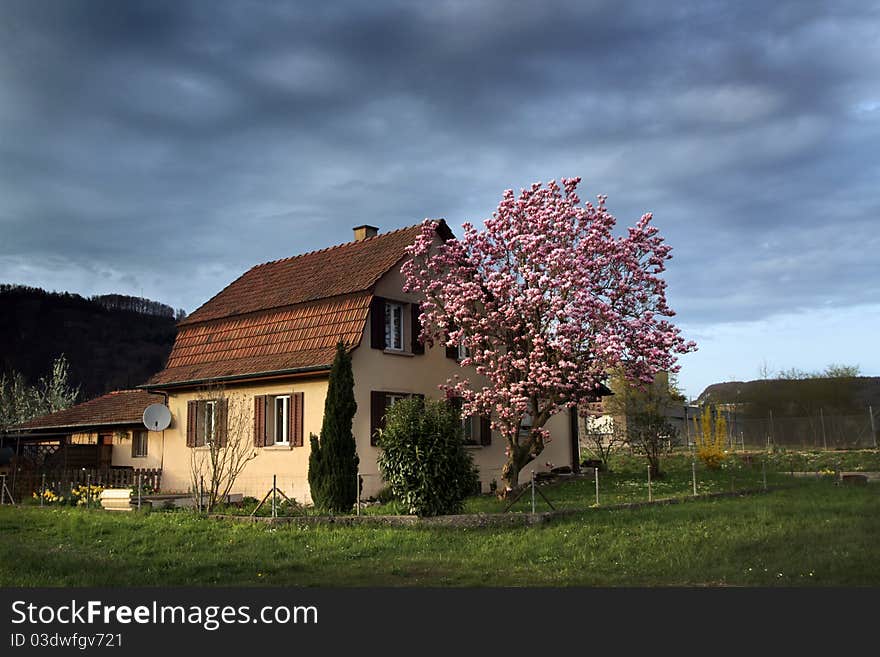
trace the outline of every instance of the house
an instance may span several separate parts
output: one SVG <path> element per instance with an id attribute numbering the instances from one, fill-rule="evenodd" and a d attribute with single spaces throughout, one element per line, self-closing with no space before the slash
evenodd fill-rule
<path id="1" fill-rule="evenodd" d="M 17 453 L 20 464 L 43 470 L 80 468 L 103 469 L 118 467 L 145 469 L 157 469 L 162 467 L 162 432 L 147 431 L 142 420 L 144 409 L 149 405 L 163 402 L 163 396 L 138 389 L 115 391 L 66 409 L 33 419 L 14 428 L 13 432 L 4 438 Z"/>
<path id="2" fill-rule="evenodd" d="M 9 493 L 16 499 L 28 497 L 45 485 L 65 493 L 74 486 L 90 482 L 100 485 L 128 486 L 139 480 L 153 490 L 161 486 L 161 475 L 164 432 L 148 431 L 143 423 L 143 411 L 150 405 L 163 402 L 163 397 L 138 389 L 115 391 L 66 409 L 33 419 L 12 428 L 10 432 L 0 435 L 0 475 L 5 475 Z"/>
<path id="3" fill-rule="evenodd" d="M 320 433 L 329 373 L 337 341 L 342 340 L 352 357 L 357 412 L 353 422 L 365 497 L 384 488 L 377 466 L 376 430 L 382 426 L 387 407 L 408 396 L 444 397 L 438 386 L 457 373 L 475 377 L 474 371 L 462 373 L 457 351 L 436 346 L 428 349 L 418 341 L 419 297 L 402 291 L 404 281 L 400 271 L 406 247 L 413 243 L 421 227 L 417 225 L 382 234 L 374 226 L 356 226 L 352 242 L 253 267 L 179 323 L 178 335 L 166 366 L 141 388 L 164 395 L 173 420 L 164 434 L 162 491 L 188 491 L 192 485 L 192 464 L 212 441 L 245 441 L 248 455 L 255 455 L 244 467 L 232 491 L 260 498 L 271 488 L 274 476 L 280 489 L 301 502 L 311 501 L 308 483 L 309 435 Z M 479 471 L 482 490 L 488 490 L 493 479 L 500 484 L 505 445 L 486 420 L 475 417 L 463 422 L 465 437 Z M 578 465 L 576 426 L 568 415 L 553 416 L 547 426 L 553 438 L 529 470 Z M 436 241 L 453 237 L 444 221 L 436 222 Z"/>

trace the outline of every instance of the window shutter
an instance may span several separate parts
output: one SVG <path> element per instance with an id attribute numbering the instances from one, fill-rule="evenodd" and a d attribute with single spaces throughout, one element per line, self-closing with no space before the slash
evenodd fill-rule
<path id="1" fill-rule="evenodd" d="M 421 309 L 420 304 L 414 303 L 411 306 L 411 315 L 412 319 L 411 326 L 411 350 L 413 354 L 425 354 L 425 349 L 424 345 L 419 338 L 421 332 L 422 326 L 420 319 Z"/>
<path id="2" fill-rule="evenodd" d="M 479 418 L 480 432 L 480 444 L 483 446 L 491 445 L 491 426 L 490 417 L 481 415 Z"/>
<path id="3" fill-rule="evenodd" d="M 371 415 L 370 446 L 377 446 L 377 431 L 384 427 L 384 417 L 387 407 L 387 393 L 380 391 L 371 391 Z"/>
<path id="4" fill-rule="evenodd" d="M 137 441 L 137 431 L 131 431 L 131 457 L 133 458 L 137 456 L 137 451 L 136 447 Z"/>
<path id="5" fill-rule="evenodd" d="M 384 350 L 386 348 L 385 337 L 385 299 L 380 297 L 374 296 L 371 302 L 370 310 L 371 322 L 371 347 L 375 349 L 380 349 Z"/>
<path id="6" fill-rule="evenodd" d="M 294 392 L 291 396 L 291 403 L 289 406 L 290 419 L 289 417 L 289 428 L 291 444 L 294 446 L 303 446 L 303 422 L 304 400 L 304 393 L 300 392 Z"/>
<path id="7" fill-rule="evenodd" d="M 215 405 L 215 410 L 216 414 L 215 421 L 215 429 L 219 447 L 225 447 L 227 444 L 227 426 L 228 404 L 228 399 L 222 397 Z"/>
<path id="8" fill-rule="evenodd" d="M 194 400 L 187 403 L 187 424 L 186 443 L 187 447 L 196 447 L 196 430 L 198 411 L 198 402 Z"/>
<path id="9" fill-rule="evenodd" d="M 447 358 L 455 360 L 458 360 L 458 349 L 457 345 L 447 344 L 445 350 Z M 455 330 L 455 325 L 450 323 L 449 330 L 450 332 Z"/>
<path id="10" fill-rule="evenodd" d="M 254 396 L 254 447 L 264 447 L 266 443 L 266 395 Z"/>

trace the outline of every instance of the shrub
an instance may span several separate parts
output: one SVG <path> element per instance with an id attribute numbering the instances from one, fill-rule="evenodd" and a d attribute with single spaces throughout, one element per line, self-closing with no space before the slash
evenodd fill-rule
<path id="1" fill-rule="evenodd" d="M 336 353 L 330 374 L 320 438 L 310 437 L 311 452 L 309 459 L 308 479 L 313 502 L 316 507 L 333 512 L 350 512 L 358 496 L 357 471 L 359 460 L 352 430 L 352 423 L 357 407 L 354 397 L 354 385 L 351 358 L 341 340 L 336 346 Z"/>
<path id="2" fill-rule="evenodd" d="M 385 429 L 379 432 L 379 446 L 381 450 L 378 461 L 381 474 L 396 498 L 400 500 L 409 512 L 421 516 L 429 516 L 461 512 L 465 498 L 473 493 L 479 479 L 470 455 L 464 448 L 459 415 L 447 402 L 412 398 L 396 402 L 387 412 Z"/>
<path id="3" fill-rule="evenodd" d="M 719 469 L 727 456 L 724 450 L 727 429 L 725 419 L 721 413 L 716 413 L 715 422 L 713 426 L 711 406 L 707 405 L 703 410 L 699 423 L 695 417 L 696 433 L 697 455 L 709 469 Z"/>

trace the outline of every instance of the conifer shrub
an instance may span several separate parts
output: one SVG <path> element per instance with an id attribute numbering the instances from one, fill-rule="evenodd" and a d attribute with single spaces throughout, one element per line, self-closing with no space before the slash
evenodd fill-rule
<path id="1" fill-rule="evenodd" d="M 342 342 L 338 342 L 330 374 L 320 437 L 310 436 L 311 454 L 310 452 L 308 478 L 313 502 L 316 507 L 331 512 L 346 513 L 352 510 L 358 495 L 357 473 L 359 460 L 352 430 L 352 423 L 357 407 L 354 397 L 354 385 L 351 358 Z"/>

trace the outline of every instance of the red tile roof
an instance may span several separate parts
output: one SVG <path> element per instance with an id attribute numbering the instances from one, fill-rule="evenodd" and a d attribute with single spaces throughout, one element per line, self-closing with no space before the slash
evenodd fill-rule
<path id="1" fill-rule="evenodd" d="M 177 338 L 165 369 L 154 376 L 145 386 L 161 388 L 173 385 L 193 385 L 214 380 L 226 380 L 261 375 L 330 369 L 338 339 L 352 349 L 359 344 L 368 315 L 373 285 L 404 258 L 406 247 L 413 243 L 420 230 L 420 224 L 373 237 L 253 267 L 181 322 Z M 439 221 L 436 230 L 445 240 L 452 236 L 445 222 Z"/>
<path id="2" fill-rule="evenodd" d="M 298 304 L 304 302 L 368 290 L 405 255 L 404 248 L 412 244 L 421 228 L 417 225 L 373 237 L 255 266 L 233 282 L 181 322 L 179 326 Z"/>
<path id="3" fill-rule="evenodd" d="M 141 424 L 143 411 L 151 404 L 163 402 L 164 397 L 144 390 L 123 390 L 112 392 L 102 396 L 54 413 L 33 419 L 20 425 L 18 429 L 55 429 L 112 425 Z"/>
<path id="4" fill-rule="evenodd" d="M 150 386 L 236 377 L 246 375 L 330 366 L 334 356 L 336 342 L 341 339 L 349 348 L 359 343 L 372 297 L 368 292 L 359 293 L 305 303 L 279 310 L 219 320 L 181 327 L 165 369 L 149 380 Z"/>

